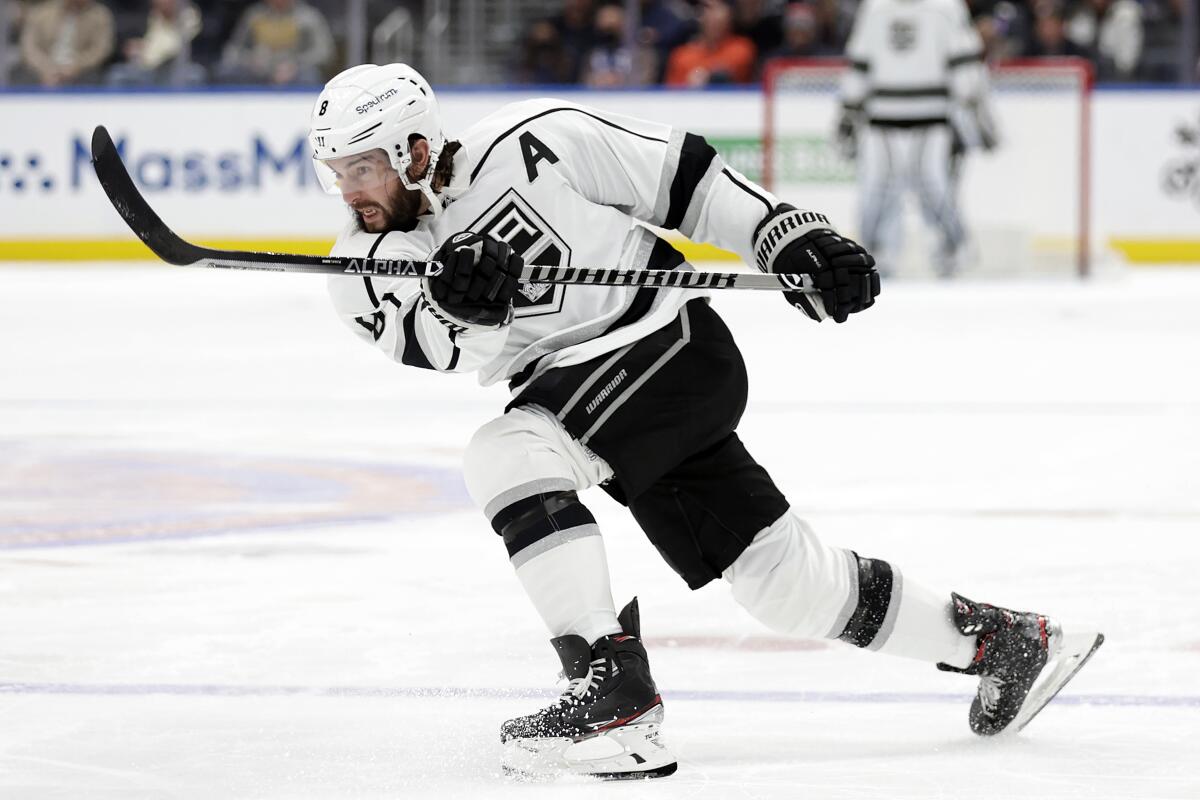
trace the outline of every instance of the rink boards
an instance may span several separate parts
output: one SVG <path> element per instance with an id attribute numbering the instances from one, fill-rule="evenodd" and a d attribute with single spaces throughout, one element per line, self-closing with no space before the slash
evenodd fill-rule
<path id="1" fill-rule="evenodd" d="M 336 206 L 318 188 L 305 141 L 312 91 L 274 91 L 0 93 L 0 115 L 25 122 L 6 131 L 0 150 L 0 259 L 112 260 L 147 257 L 144 247 L 127 235 L 117 216 L 108 209 L 90 171 L 88 145 L 94 125 L 109 126 L 133 175 L 155 208 L 183 235 L 217 246 L 323 253 L 338 230 Z M 1091 246 L 1098 260 L 1114 255 L 1133 262 L 1200 261 L 1200 92 L 1157 90 L 1098 90 L 1090 105 L 1091 155 L 1086 172 Z M 970 160 L 962 191 L 964 206 L 994 250 L 1028 238 L 1031 253 L 1059 250 L 1078 232 L 1078 194 L 1061 190 L 1080 185 L 1078 121 L 1079 99 L 1071 92 L 1037 91 L 997 92 L 996 103 L 1002 131 L 1008 130 L 1007 151 Z M 706 135 L 733 167 L 753 178 L 761 178 L 764 105 L 759 91 L 684 92 L 680 91 L 584 92 L 556 88 L 552 90 L 494 91 L 446 90 L 439 95 L 446 129 L 452 134 L 506 103 L 546 93 L 620 113 L 658 120 Z M 804 122 L 792 134 L 808 165 L 783 188 L 792 200 L 829 211 L 847 231 L 855 228 L 852 167 L 836 160 L 830 141 L 837 104 L 832 95 L 791 100 L 792 118 Z M 715 252 L 684 247 L 689 259 L 713 258 Z M 1062 143 L 1067 125 L 1075 132 Z"/>

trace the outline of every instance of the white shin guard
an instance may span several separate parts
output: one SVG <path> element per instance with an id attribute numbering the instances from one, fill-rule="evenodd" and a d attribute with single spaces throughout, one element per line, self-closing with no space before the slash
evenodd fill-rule
<path id="1" fill-rule="evenodd" d="M 886 562 L 858 558 L 853 552 L 823 544 L 806 523 L 789 512 L 761 533 L 724 574 L 738 603 L 771 630 L 788 635 L 815 638 L 838 638 L 865 648 L 933 663 L 943 662 L 962 667 L 969 663 L 975 648 L 974 637 L 963 636 L 952 622 L 949 592 L 939 593 L 907 580 Z"/>
<path id="2" fill-rule="evenodd" d="M 819 540 L 808 525 L 789 511 L 769 527 L 758 533 L 753 541 L 722 575 L 731 585 L 734 599 L 753 616 L 773 631 L 787 635 L 814 638 L 836 637 L 842 632 L 854 609 L 855 582 L 852 578 L 853 554 L 848 551 L 827 546 Z"/>
<path id="3" fill-rule="evenodd" d="M 898 605 L 891 634 L 869 647 L 883 653 L 935 663 L 941 662 L 962 668 L 969 665 L 976 651 L 976 637 L 963 635 L 954 624 L 952 614 L 952 603 L 949 592 L 941 593 L 909 579 L 904 579 L 900 590 L 891 600 Z"/>
<path id="4" fill-rule="evenodd" d="M 611 594 L 607 561 L 603 541 L 594 519 L 573 493 L 612 477 L 611 467 L 572 438 L 551 414 L 541 409 L 522 407 L 511 411 L 483 426 L 474 436 L 465 455 L 464 474 L 470 494 L 503 537 L 517 576 L 553 638 L 575 633 L 591 643 L 606 635 L 621 632 Z"/>
<path id="5" fill-rule="evenodd" d="M 604 636 L 621 632 L 611 592 L 608 567 L 602 538 L 598 531 L 563 543 L 535 556 L 516 567 L 517 576 L 553 638 L 574 634 L 581 636 L 591 645 Z"/>

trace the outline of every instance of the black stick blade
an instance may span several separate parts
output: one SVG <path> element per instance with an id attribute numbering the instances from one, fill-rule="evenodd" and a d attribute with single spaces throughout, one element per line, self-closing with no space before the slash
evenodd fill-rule
<path id="1" fill-rule="evenodd" d="M 121 159 L 109 133 L 104 126 L 96 126 L 91 141 L 93 168 L 102 187 L 114 207 L 134 233 L 162 260 L 173 265 L 248 270 L 304 272 L 326 274 L 368 274 L 386 276 L 418 277 L 428 271 L 426 263 L 365 259 L 345 259 L 295 254 L 225 250 L 204 247 L 190 243 L 173 232 L 154 211 L 138 190 Z"/>
<path id="2" fill-rule="evenodd" d="M 174 234 L 148 204 L 136 187 L 120 157 L 111 137 L 103 125 L 95 127 L 91 142 L 92 164 L 100 184 L 114 207 L 134 233 L 161 259 L 171 264 L 184 266 L 194 264 L 203 259 L 203 251 Z"/>

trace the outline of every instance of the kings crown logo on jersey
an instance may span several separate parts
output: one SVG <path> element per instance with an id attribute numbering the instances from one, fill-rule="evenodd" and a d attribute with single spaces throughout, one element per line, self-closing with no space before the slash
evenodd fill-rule
<path id="1" fill-rule="evenodd" d="M 1179 123 L 1175 129 L 1174 136 L 1178 145 L 1185 149 L 1183 155 L 1172 156 L 1164 167 L 1162 173 L 1162 187 L 1168 196 L 1190 198 L 1200 210 L 1200 120 L 1194 125 L 1187 123 Z"/>
<path id="2" fill-rule="evenodd" d="M 910 20 L 899 19 L 892 22 L 889 33 L 889 39 L 892 49 L 897 52 L 907 52 L 913 50 L 916 44 L 917 36 L 917 26 Z"/>
<path id="3" fill-rule="evenodd" d="M 505 242 L 530 265 L 545 266 L 570 266 L 571 248 L 515 189 L 510 189 L 474 222 L 467 228 Z M 561 284 L 523 283 L 514 301 L 515 317 L 523 317 L 554 313 L 561 310 L 566 287 Z"/>

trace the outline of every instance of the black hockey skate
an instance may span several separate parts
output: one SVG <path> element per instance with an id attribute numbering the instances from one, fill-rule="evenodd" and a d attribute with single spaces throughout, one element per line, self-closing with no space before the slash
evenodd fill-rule
<path id="1" fill-rule="evenodd" d="M 674 773 L 678 764 L 657 736 L 663 717 L 663 704 L 650 674 L 646 652 L 640 640 L 640 623 L 636 598 L 618 616 L 624 633 L 604 637 L 591 646 L 581 637 L 572 634 L 552 640 L 570 684 L 554 704 L 535 713 L 507 721 L 501 727 L 504 771 L 524 777 L 547 777 L 562 774 L 584 774 L 609 779 L 662 777 Z"/>
<path id="2" fill-rule="evenodd" d="M 1018 732 L 1039 712 L 1078 671 L 1105 640 L 1102 634 L 1092 631 L 1065 636 L 1059 624 L 1046 616 L 1028 612 L 1018 612 L 972 601 L 952 592 L 955 624 L 963 634 L 977 636 L 977 652 L 971 664 L 964 669 L 941 663 L 937 665 L 941 670 L 979 676 L 979 689 L 970 709 L 969 720 L 971 731 L 987 737 L 1006 731 Z"/>

